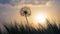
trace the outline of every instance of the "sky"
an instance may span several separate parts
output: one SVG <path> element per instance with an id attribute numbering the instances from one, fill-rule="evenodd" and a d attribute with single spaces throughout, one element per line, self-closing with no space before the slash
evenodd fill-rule
<path id="1" fill-rule="evenodd" d="M 57 20 L 56 21 L 60 20 L 60 0 L 0 0 L 0 22 L 12 22 L 10 21 L 14 22 L 15 21 L 20 22 L 18 21 L 23 22 L 24 16 L 23 18 L 20 14 L 20 9 L 25 6 L 30 7 L 31 11 L 31 16 L 29 17 L 30 21 L 34 20 L 32 19 L 34 16 L 36 14 L 40 12 L 41 14 L 41 12 L 46 14 L 49 18 L 52 17 L 53 18 L 57 18 L 53 20 Z"/>

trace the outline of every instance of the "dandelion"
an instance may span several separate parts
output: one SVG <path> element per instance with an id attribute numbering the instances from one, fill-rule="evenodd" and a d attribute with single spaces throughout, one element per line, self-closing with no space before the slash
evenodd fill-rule
<path id="1" fill-rule="evenodd" d="M 21 16 L 25 16 L 27 22 L 28 24 L 28 20 L 27 17 L 31 15 L 31 11 L 30 8 L 26 7 L 22 7 L 24 8 L 21 8 L 20 12 Z"/>

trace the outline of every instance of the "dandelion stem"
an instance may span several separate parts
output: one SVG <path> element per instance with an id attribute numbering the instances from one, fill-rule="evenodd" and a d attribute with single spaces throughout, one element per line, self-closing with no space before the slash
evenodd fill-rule
<path id="1" fill-rule="evenodd" d="M 29 24 L 26 14 L 25 16 L 27 23 L 28 24 Z"/>

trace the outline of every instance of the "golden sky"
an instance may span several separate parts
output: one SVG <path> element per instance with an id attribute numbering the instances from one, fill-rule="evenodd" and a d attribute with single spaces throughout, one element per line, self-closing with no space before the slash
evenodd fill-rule
<path id="1" fill-rule="evenodd" d="M 58 22 L 60 20 L 60 0 L 2 0 L 4 1 L 0 0 L 0 22 L 4 22 L 2 21 L 7 22 L 12 22 L 10 21 L 15 22 L 13 21 L 21 22 L 25 22 L 25 17 L 20 15 L 20 10 L 21 8 L 26 6 L 30 8 L 31 9 L 31 13 L 30 17 L 28 17 L 29 22 L 34 22 L 34 19 L 33 19 L 36 14 L 41 13 L 46 14 L 47 17 L 48 15 L 47 20 L 48 18 L 51 22 L 52 20 L 53 18 L 54 21 Z M 58 24 L 60 23 L 56 23 Z M 23 21 L 23 19 L 24 19 L 24 20 Z M 52 19 L 51 19 L 51 18 L 52 18 Z"/>

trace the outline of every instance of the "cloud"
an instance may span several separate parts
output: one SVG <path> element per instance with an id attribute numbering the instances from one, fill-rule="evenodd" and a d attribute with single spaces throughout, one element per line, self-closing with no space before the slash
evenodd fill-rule
<path id="1" fill-rule="evenodd" d="M 3 4 L 7 4 L 11 2 L 11 0 L 0 0 L 0 3 Z"/>
<path id="2" fill-rule="evenodd" d="M 33 3 L 38 4 L 42 4 L 42 5 L 47 3 L 49 0 L 37 0 Z"/>
<path id="3" fill-rule="evenodd" d="M 19 2 L 21 1 L 19 0 L 0 0 L 0 4 L 5 4 L 14 5 L 18 3 Z"/>
<path id="4" fill-rule="evenodd" d="M 51 0 L 22 0 L 18 3 L 21 4 L 27 4 L 38 5 L 42 4 L 42 5 L 47 3 L 47 2 Z"/>
<path id="5" fill-rule="evenodd" d="M 13 5 L 20 4 L 45 4 L 49 1 L 51 0 L 0 0 L 0 4 L 9 4 Z"/>

